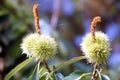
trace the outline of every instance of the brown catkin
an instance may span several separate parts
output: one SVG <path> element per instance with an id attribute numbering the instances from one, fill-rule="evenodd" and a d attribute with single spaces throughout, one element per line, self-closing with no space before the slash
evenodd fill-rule
<path id="1" fill-rule="evenodd" d="M 39 18 L 38 7 L 40 6 L 37 4 L 36 3 L 33 7 L 33 11 L 35 23 L 36 32 L 39 34 L 41 34 L 40 31 Z"/>
<path id="2" fill-rule="evenodd" d="M 94 17 L 91 23 L 91 33 L 93 40 L 94 43 L 96 41 L 95 36 L 95 28 L 98 22 L 101 22 L 101 17 L 97 16 L 98 17 Z"/>

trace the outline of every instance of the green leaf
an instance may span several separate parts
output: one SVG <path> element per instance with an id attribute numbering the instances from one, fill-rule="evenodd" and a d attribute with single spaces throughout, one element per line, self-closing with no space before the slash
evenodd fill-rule
<path id="1" fill-rule="evenodd" d="M 32 73 L 28 79 L 29 80 L 39 80 L 39 72 L 40 60 L 36 65 Z"/>
<path id="2" fill-rule="evenodd" d="M 106 75 L 102 74 L 101 78 L 102 76 L 102 80 L 110 80 L 110 78 Z"/>
<path id="3" fill-rule="evenodd" d="M 78 56 L 80 57 L 76 57 L 62 64 L 57 67 L 56 67 L 55 71 L 57 71 L 66 66 L 78 61 L 86 58 L 85 56 Z"/>
<path id="4" fill-rule="evenodd" d="M 48 73 L 49 72 L 47 72 L 43 73 L 40 77 L 39 80 L 46 80 Z"/>
<path id="5" fill-rule="evenodd" d="M 48 74 L 45 80 L 57 80 L 56 74 L 54 73 L 50 73 L 52 74 Z"/>
<path id="6" fill-rule="evenodd" d="M 33 78 L 36 74 L 37 69 L 37 65 L 36 65 L 33 71 L 32 70 L 32 74 L 28 77 L 28 80 L 33 80 Z"/>
<path id="7" fill-rule="evenodd" d="M 39 77 L 39 80 L 57 80 L 57 77 L 55 73 L 51 73 L 45 72 Z"/>
<path id="8" fill-rule="evenodd" d="M 92 73 L 85 73 L 81 75 L 78 80 L 90 80 L 92 76 Z"/>
<path id="9" fill-rule="evenodd" d="M 86 73 L 82 74 L 78 79 L 75 80 L 91 80 L 92 74 L 93 73 Z M 99 76 L 96 80 L 101 80 Z"/>
<path id="10" fill-rule="evenodd" d="M 57 80 L 63 80 L 64 77 L 62 73 L 57 73 L 56 76 Z"/>
<path id="11" fill-rule="evenodd" d="M 27 59 L 17 66 L 11 71 L 7 74 L 4 80 L 10 80 L 10 78 L 14 75 L 20 70 L 27 65 L 35 59 L 33 58 L 29 58 Z"/>
<path id="12" fill-rule="evenodd" d="M 100 71 L 97 69 L 96 70 L 98 74 L 99 79 L 100 77 L 100 80 L 102 80 Z"/>
<path id="13" fill-rule="evenodd" d="M 80 71 L 76 71 L 72 73 L 68 76 L 63 79 L 64 80 L 75 80 L 79 78 L 81 74 L 81 72 Z"/>
<path id="14" fill-rule="evenodd" d="M 82 74 L 78 79 L 75 80 L 90 80 L 92 76 L 92 73 L 86 73 Z M 102 74 L 102 76 L 98 70 L 97 69 L 98 77 L 96 80 L 110 80 L 110 78 L 106 75 Z"/>
<path id="15" fill-rule="evenodd" d="M 51 79 L 53 80 L 57 80 L 57 77 L 55 73 L 54 72 L 51 76 Z"/>
<path id="16" fill-rule="evenodd" d="M 39 77 L 41 77 L 41 75 L 44 75 L 42 74 L 46 72 L 46 68 L 43 66 L 42 65 L 39 71 Z"/>

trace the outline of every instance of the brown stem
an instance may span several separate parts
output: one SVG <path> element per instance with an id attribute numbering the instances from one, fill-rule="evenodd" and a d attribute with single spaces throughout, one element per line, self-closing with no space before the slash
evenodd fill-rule
<path id="1" fill-rule="evenodd" d="M 43 60 L 43 62 L 46 67 L 46 68 L 50 74 L 51 71 L 46 61 L 47 60 Z"/>
<path id="2" fill-rule="evenodd" d="M 94 17 L 91 23 L 91 33 L 93 40 L 94 43 L 96 41 L 95 36 L 95 28 L 98 22 L 101 22 L 101 17 L 97 16 L 98 17 Z"/>
<path id="3" fill-rule="evenodd" d="M 96 75 L 95 74 L 96 80 L 99 75 L 97 74 Z M 101 68 L 99 72 L 100 72 L 101 74 L 102 70 Z"/>
<path id="4" fill-rule="evenodd" d="M 41 34 L 40 31 L 39 18 L 38 7 L 40 6 L 37 4 L 36 3 L 33 7 L 33 11 L 35 23 L 36 32 L 39 34 Z"/>
<path id="5" fill-rule="evenodd" d="M 96 64 L 95 63 L 94 68 L 91 80 L 96 80 L 98 76 L 96 69 L 98 68 L 98 65 Z"/>

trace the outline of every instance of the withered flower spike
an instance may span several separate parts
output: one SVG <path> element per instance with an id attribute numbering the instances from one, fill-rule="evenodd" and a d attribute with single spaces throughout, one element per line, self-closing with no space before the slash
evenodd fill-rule
<path id="1" fill-rule="evenodd" d="M 94 43 L 96 41 L 95 36 L 95 28 L 98 22 L 101 22 L 101 17 L 97 16 L 98 17 L 94 17 L 91 23 L 91 33 L 93 40 Z"/>
<path id="2" fill-rule="evenodd" d="M 33 11 L 35 23 L 36 32 L 39 34 L 41 34 L 40 31 L 39 18 L 38 7 L 40 6 L 37 4 L 36 3 L 33 7 Z"/>

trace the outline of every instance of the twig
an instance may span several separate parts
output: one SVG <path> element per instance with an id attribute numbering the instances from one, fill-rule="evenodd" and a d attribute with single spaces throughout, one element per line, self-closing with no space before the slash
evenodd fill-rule
<path id="1" fill-rule="evenodd" d="M 98 76 L 96 69 L 98 68 L 97 64 L 95 64 L 94 67 L 92 76 L 91 80 L 96 80 Z"/>
<path id="2" fill-rule="evenodd" d="M 95 76 L 96 80 L 99 75 L 97 73 Z M 100 69 L 99 71 L 101 74 L 102 70 L 102 69 Z"/>
<path id="3" fill-rule="evenodd" d="M 46 68 L 50 74 L 51 71 L 46 61 L 47 60 L 43 60 L 43 62 L 46 67 Z"/>

